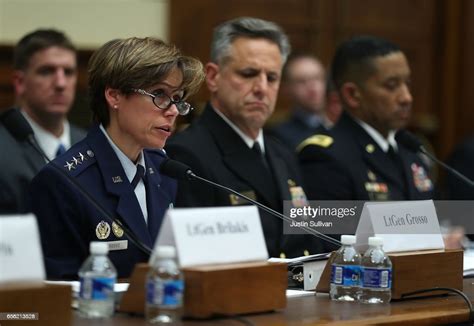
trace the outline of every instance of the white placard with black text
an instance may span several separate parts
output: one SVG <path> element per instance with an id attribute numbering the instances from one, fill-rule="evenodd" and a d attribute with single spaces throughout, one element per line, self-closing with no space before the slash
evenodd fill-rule
<path id="1" fill-rule="evenodd" d="M 263 260 L 269 259 L 261 225 L 258 209 L 253 206 L 241 206 L 239 207 L 177 208 L 167 211 L 155 246 L 168 245 L 176 246 L 181 267 L 186 267 L 209 264 L 232 263 Z"/>
<path id="2" fill-rule="evenodd" d="M 45 273 L 39 233 L 36 219 L 34 215 L 29 214 L 27 215 L 5 216 L 0 216 L 0 283 L 19 281 L 43 281 L 45 278 Z"/>
<path id="3" fill-rule="evenodd" d="M 432 200 L 426 200 L 422 201 L 377 202 L 369 202 L 365 203 L 356 232 L 357 240 L 356 246 L 364 251 L 368 244 L 368 237 L 373 236 L 383 237 L 384 241 L 383 247 L 386 252 L 409 251 L 431 249 L 444 249 L 444 244 L 440 229 L 435 207 Z"/>

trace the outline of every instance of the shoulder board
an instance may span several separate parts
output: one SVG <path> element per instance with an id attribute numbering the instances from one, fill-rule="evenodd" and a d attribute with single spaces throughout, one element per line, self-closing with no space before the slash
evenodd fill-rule
<path id="1" fill-rule="evenodd" d="M 299 152 L 309 145 L 314 145 L 326 148 L 330 147 L 333 144 L 334 140 L 333 138 L 327 135 L 321 134 L 317 134 L 306 139 L 297 146 L 297 152 Z"/>
<path id="2" fill-rule="evenodd" d="M 145 150 L 148 154 L 157 155 L 161 157 L 167 157 L 167 153 L 166 153 L 165 149 L 147 149 Z"/>
<path id="3" fill-rule="evenodd" d="M 83 171 L 92 164 L 96 162 L 95 155 L 93 151 L 86 146 L 84 146 L 77 151 L 71 152 L 73 155 L 66 154 L 61 157 L 61 161 L 56 159 L 54 163 L 58 165 L 67 171 L 70 175 L 75 176 L 79 175 Z"/>

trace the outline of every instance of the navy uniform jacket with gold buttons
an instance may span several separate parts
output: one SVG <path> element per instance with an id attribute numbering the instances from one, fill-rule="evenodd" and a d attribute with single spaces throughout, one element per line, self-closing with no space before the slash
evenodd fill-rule
<path id="1" fill-rule="evenodd" d="M 378 146 L 364 129 L 351 118 L 349 114 L 344 113 L 334 128 L 326 135 L 316 135 L 305 140 L 298 148 L 300 162 L 307 193 L 308 199 L 319 200 L 416 200 L 431 199 L 433 195 L 433 185 L 427 173 L 427 169 L 418 155 L 398 144 L 398 158 L 394 161 Z"/>
<path id="2" fill-rule="evenodd" d="M 62 175 L 49 164 L 33 179 L 30 192 L 33 210 L 38 220 L 47 274 L 49 279 L 76 278 L 80 267 L 89 254 L 89 242 L 94 241 L 119 241 L 119 250 L 109 250 L 109 255 L 118 272 L 118 277 L 129 277 L 136 263 L 145 261 L 149 258 L 130 242 L 120 227 L 105 217 Z M 159 167 L 165 156 L 160 150 L 143 150 L 147 174 L 144 180 L 147 194 L 148 224 L 145 221 L 136 196 L 119 160 L 105 136 L 98 127 L 93 127 L 85 139 L 74 146 L 63 155 L 52 161 L 62 168 L 73 178 L 112 215 L 126 224 L 145 245 L 152 248 L 158 233 L 165 212 L 174 200 L 176 192 L 176 180 L 159 174 Z M 126 243 L 127 248 L 123 249 Z"/>
<path id="3" fill-rule="evenodd" d="M 291 200 L 294 195 L 302 192 L 300 175 L 295 156 L 282 144 L 270 137 L 264 136 L 266 157 L 270 168 L 265 168 L 258 154 L 249 148 L 235 131 L 208 105 L 200 118 L 187 129 L 171 138 L 167 144 L 166 149 L 169 156 L 190 166 L 194 173 L 238 191 L 282 213 L 284 200 Z M 288 257 L 300 256 L 324 251 L 325 249 L 318 239 L 311 236 L 300 236 L 296 235 L 284 236 L 282 221 L 266 212 L 260 210 L 260 217 L 269 255 L 276 258 L 282 254 Z M 185 180 L 179 183 L 176 206 L 187 207 L 226 206 L 248 204 L 248 203 L 226 192 L 203 183 Z"/>

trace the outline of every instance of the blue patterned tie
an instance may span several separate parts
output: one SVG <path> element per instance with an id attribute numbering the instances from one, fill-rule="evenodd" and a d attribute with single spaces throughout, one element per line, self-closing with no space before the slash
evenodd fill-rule
<path id="1" fill-rule="evenodd" d="M 56 153 L 56 157 L 57 157 L 65 153 L 66 151 L 66 150 L 65 146 L 61 143 L 60 143 L 57 149 Z"/>

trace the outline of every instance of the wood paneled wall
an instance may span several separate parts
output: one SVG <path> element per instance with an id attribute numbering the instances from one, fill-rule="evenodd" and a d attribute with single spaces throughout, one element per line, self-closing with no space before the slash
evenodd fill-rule
<path id="1" fill-rule="evenodd" d="M 213 27 L 225 20 L 241 16 L 253 16 L 274 21 L 281 25 L 289 36 L 294 50 L 312 52 L 321 58 L 322 62 L 328 65 L 336 47 L 339 42 L 355 34 L 372 34 L 387 38 L 399 44 L 407 55 L 412 69 L 412 89 L 414 100 L 412 128 L 423 134 L 432 142 L 439 157 L 445 158 L 452 149 L 455 143 L 474 131 L 474 110 L 472 106 L 474 95 L 474 64 L 471 59 L 474 53 L 474 1 L 468 0 L 287 0 L 246 0 L 232 1 L 210 0 L 173 0 L 171 4 L 170 31 L 170 41 L 178 45 L 186 54 L 197 56 L 205 63 L 209 58 L 209 45 Z M 287 113 L 287 99 L 280 95 L 274 119 L 278 119 Z M 205 85 L 195 100 L 201 103 L 207 99 Z"/>
<path id="2" fill-rule="evenodd" d="M 433 144 L 437 154 L 445 159 L 457 142 L 474 131 L 474 63 L 472 59 L 474 55 L 474 1 L 469 0 L 258 0 L 170 0 L 170 41 L 178 45 L 186 54 L 195 56 L 206 62 L 209 58 L 209 46 L 213 28 L 220 22 L 240 16 L 253 16 L 274 21 L 281 25 L 289 36 L 294 50 L 311 52 L 319 56 L 324 64 L 329 65 L 336 46 L 342 40 L 354 34 L 373 34 L 387 38 L 399 44 L 406 53 L 410 62 L 413 74 L 414 113 L 411 127 L 425 135 Z M 77 100 L 72 115 L 72 120 L 82 125 L 87 125 L 90 115 L 86 103 L 86 67 L 91 51 L 79 51 L 79 80 Z M 13 102 L 13 90 L 11 86 L 11 47 L 0 46 L 0 108 L 9 107 Z M 287 114 L 288 100 L 280 95 L 273 121 L 280 119 Z M 204 85 L 200 92 L 192 101 L 196 106 L 202 106 L 209 96 Z"/>

